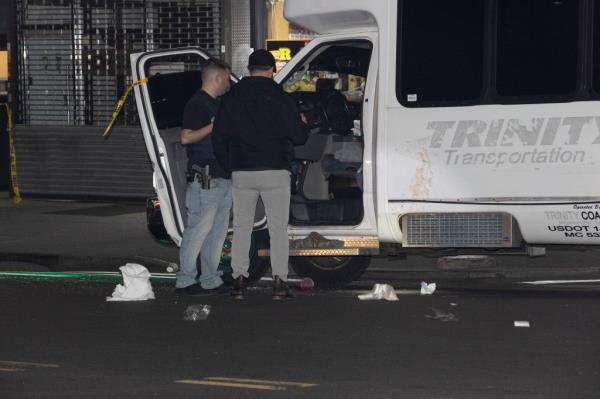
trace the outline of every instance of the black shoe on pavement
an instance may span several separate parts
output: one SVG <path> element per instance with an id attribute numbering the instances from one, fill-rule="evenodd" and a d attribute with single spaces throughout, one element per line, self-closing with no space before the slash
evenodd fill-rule
<path id="1" fill-rule="evenodd" d="M 288 286 L 288 284 L 277 276 L 275 276 L 273 282 L 273 300 L 279 300 L 291 298 L 295 298 L 296 296 L 292 288 Z"/>
<path id="2" fill-rule="evenodd" d="M 232 286 L 224 283 L 219 286 L 211 290 L 212 291 L 216 294 L 222 295 L 223 294 L 227 294 L 231 292 L 232 288 Z"/>
<path id="3" fill-rule="evenodd" d="M 198 296 L 206 296 L 211 295 L 215 293 L 213 290 L 209 290 L 202 288 L 200 284 L 197 283 L 183 288 L 175 288 L 175 293 L 179 295 Z"/>
<path id="4" fill-rule="evenodd" d="M 231 296 L 236 299 L 244 299 L 244 292 L 246 285 L 246 278 L 243 276 L 239 276 L 233 280 L 233 287 L 231 291 Z"/>

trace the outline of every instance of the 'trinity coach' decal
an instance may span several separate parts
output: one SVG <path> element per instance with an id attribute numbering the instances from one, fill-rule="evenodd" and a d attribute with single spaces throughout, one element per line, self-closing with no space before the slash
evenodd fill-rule
<path id="1" fill-rule="evenodd" d="M 446 165 L 487 165 L 495 167 L 523 164 L 580 164 L 586 162 L 586 149 L 591 145 L 600 145 L 600 117 L 587 116 L 583 117 L 567 117 L 533 118 L 529 124 L 524 124 L 520 119 L 501 119 L 488 121 L 478 120 L 443 121 L 430 121 L 426 128 L 432 132 L 429 148 L 439 148 L 444 150 Z"/>

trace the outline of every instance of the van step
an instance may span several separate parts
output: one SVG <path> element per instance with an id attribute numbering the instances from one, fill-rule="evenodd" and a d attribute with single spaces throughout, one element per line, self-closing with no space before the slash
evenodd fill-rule
<path id="1" fill-rule="evenodd" d="M 342 239 L 329 239 L 316 232 L 313 232 L 304 238 L 290 240 L 289 251 L 290 256 L 344 256 L 371 255 L 379 253 L 379 239 L 370 237 L 366 238 L 362 237 Z M 260 249 L 257 254 L 261 257 L 266 257 L 270 256 L 270 249 Z"/>

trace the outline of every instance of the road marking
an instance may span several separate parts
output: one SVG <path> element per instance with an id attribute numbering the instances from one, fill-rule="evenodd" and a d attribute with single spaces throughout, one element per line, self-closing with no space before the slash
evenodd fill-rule
<path id="1" fill-rule="evenodd" d="M 0 372 L 15 372 L 24 371 L 24 369 L 20 368 L 10 368 L 0 367 Z"/>
<path id="2" fill-rule="evenodd" d="M 286 381 L 268 380 L 246 379 L 231 378 L 215 377 L 207 377 L 206 380 L 223 381 L 227 381 L 245 383 L 251 383 L 266 384 L 284 386 L 291 386 L 303 388 L 307 388 L 316 386 L 318 384 L 310 383 L 294 382 Z"/>
<path id="3" fill-rule="evenodd" d="M 174 383 L 183 384 L 200 385 L 224 387 L 233 388 L 254 389 L 259 390 L 268 390 L 272 391 L 281 390 L 285 390 L 286 388 L 282 386 L 267 385 L 261 384 L 250 384 L 236 383 L 221 381 L 197 380 L 178 380 Z"/>
<path id="4" fill-rule="evenodd" d="M 287 387 L 306 388 L 317 386 L 317 384 L 309 383 L 285 381 L 271 380 L 248 379 L 238 378 L 214 377 L 207 377 L 201 380 L 193 380 L 189 379 L 185 380 L 178 380 L 174 383 L 183 384 L 213 386 L 231 388 L 250 389 L 276 391 L 287 390 Z"/>
<path id="5" fill-rule="evenodd" d="M 599 283 L 600 279 L 595 279 L 591 280 L 545 280 L 535 281 L 521 282 L 521 284 L 540 285 L 560 284 L 579 283 Z"/>
<path id="6" fill-rule="evenodd" d="M 55 364 L 37 363 L 31 362 L 24 362 L 12 361 L 0 360 L 0 367 L 5 366 L 3 367 L 12 368 L 25 368 L 29 367 L 38 368 L 56 368 L 60 367 L 59 365 Z"/>
<path id="7" fill-rule="evenodd" d="M 514 321 L 514 326 L 517 327 L 523 327 L 527 328 L 531 326 L 530 325 L 529 321 Z"/>

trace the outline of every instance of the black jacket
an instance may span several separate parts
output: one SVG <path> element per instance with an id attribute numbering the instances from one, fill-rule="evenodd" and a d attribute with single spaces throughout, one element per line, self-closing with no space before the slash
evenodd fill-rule
<path id="1" fill-rule="evenodd" d="M 271 79 L 263 77 L 245 77 L 222 98 L 221 105 L 215 119 L 212 135 L 213 148 L 216 158 L 227 171 L 268 170 L 290 169 L 293 156 L 293 146 L 304 144 L 308 136 L 308 130 L 302 121 L 294 101 L 284 90 Z"/>

